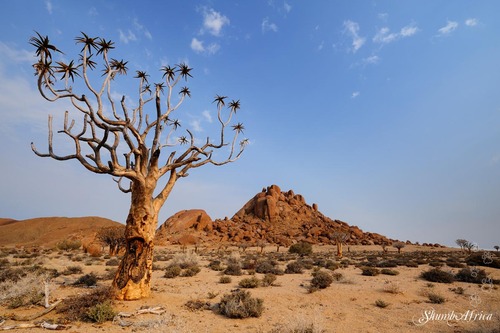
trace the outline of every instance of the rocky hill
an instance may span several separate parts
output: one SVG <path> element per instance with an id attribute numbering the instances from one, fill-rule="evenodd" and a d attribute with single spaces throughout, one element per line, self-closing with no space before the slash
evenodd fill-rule
<path id="1" fill-rule="evenodd" d="M 61 241 L 67 239 L 77 239 L 83 242 L 89 242 L 93 240 L 96 232 L 102 227 L 117 226 L 121 225 L 120 223 L 107 219 L 99 217 L 77 217 L 73 218 L 61 217 L 44 217 L 24 220 L 0 219 L 0 246 L 42 246 L 49 247 L 54 246 Z"/>
<path id="2" fill-rule="evenodd" d="M 396 241 L 376 233 L 364 232 L 356 226 L 350 226 L 346 222 L 331 219 L 320 212 L 316 204 L 308 205 L 302 195 L 296 194 L 291 190 L 284 192 L 275 184 L 264 189 L 247 202 L 232 218 L 222 220 L 218 219 L 212 222 L 209 216 L 202 210 L 192 210 L 179 212 L 167 220 L 157 231 L 157 241 L 161 243 L 169 242 L 178 243 L 190 243 L 207 240 L 223 242 L 248 243 L 255 243 L 260 241 L 287 246 L 296 241 L 306 241 L 314 244 L 319 243 L 329 244 L 334 233 L 342 232 L 348 234 L 347 244 L 379 245 L 385 243 L 389 244 Z"/>

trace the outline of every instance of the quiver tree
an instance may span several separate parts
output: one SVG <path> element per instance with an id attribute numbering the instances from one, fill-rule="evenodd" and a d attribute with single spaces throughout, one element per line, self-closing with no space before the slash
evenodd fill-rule
<path id="1" fill-rule="evenodd" d="M 101 244 L 109 246 L 109 255 L 114 255 L 118 254 L 120 250 L 125 244 L 125 228 L 121 226 L 114 226 L 110 227 L 104 227 L 99 230 L 96 235 L 96 238 Z"/>
<path id="2" fill-rule="evenodd" d="M 350 234 L 347 232 L 343 232 L 337 231 L 339 232 L 333 232 L 333 233 L 329 235 L 330 240 L 331 240 L 336 244 L 337 252 L 336 256 L 340 258 L 344 257 L 343 256 L 343 246 L 347 241 L 350 237 Z"/>
<path id="3" fill-rule="evenodd" d="M 228 101 L 227 97 L 217 95 L 214 101 L 217 114 L 219 129 L 215 140 L 196 138 L 188 128 L 179 134 L 181 124 L 177 117 L 179 107 L 191 93 L 188 87 L 179 87 L 180 83 L 191 78 L 192 68 L 183 63 L 173 66 L 161 67 L 161 81 L 151 86 L 147 72 L 136 70 L 137 98 L 133 103 L 124 95 L 117 101 L 113 88 L 119 78 L 128 75 L 127 62 L 109 57 L 115 43 L 100 37 L 90 37 L 84 33 L 75 39 L 81 46 L 78 59 L 67 62 L 53 60 L 53 55 L 62 52 L 49 42 L 49 38 L 36 33 L 29 41 L 36 49 L 37 62 L 33 65 L 39 92 L 44 99 L 50 102 L 68 101 L 76 120 L 66 110 L 62 130 L 57 132 L 67 138 L 74 147 L 70 154 L 61 155 L 56 153 L 53 146 L 53 121 L 50 115 L 48 123 L 48 153 L 39 152 L 32 143 L 33 152 L 40 157 L 49 157 L 59 161 L 76 160 L 88 170 L 94 173 L 111 175 L 121 191 L 131 195 L 131 202 L 125 228 L 125 252 L 113 282 L 117 298 L 129 300 L 147 297 L 150 293 L 153 252 L 153 241 L 159 213 L 178 179 L 188 176 L 188 171 L 208 164 L 219 166 L 235 161 L 242 155 L 247 139 L 239 142 L 238 138 L 244 128 L 241 123 L 231 125 L 232 118 L 240 108 L 239 100 Z M 166 179 L 159 187 L 159 179 Z M 217 152 L 225 155 L 216 157 Z"/>
<path id="4" fill-rule="evenodd" d="M 395 242 L 392 246 L 398 250 L 398 253 L 401 253 L 401 251 L 406 245 L 405 243 L 401 242 Z"/>

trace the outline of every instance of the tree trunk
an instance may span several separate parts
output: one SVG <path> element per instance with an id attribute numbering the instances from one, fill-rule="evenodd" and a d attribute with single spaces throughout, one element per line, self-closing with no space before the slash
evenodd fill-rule
<path id="1" fill-rule="evenodd" d="M 336 246 L 337 244 L 337 257 L 342 258 L 343 256 L 343 252 L 342 243 L 338 241 L 337 240 Z"/>
<path id="2" fill-rule="evenodd" d="M 115 297 L 120 300 L 134 300 L 144 298 L 150 295 L 152 271 L 153 269 L 153 244 L 158 218 L 158 213 L 154 208 L 152 196 L 153 189 L 146 189 L 141 186 L 133 186 L 131 205 L 126 223 L 125 236 L 125 251 L 124 256 L 119 266 L 113 282 L 113 287 L 115 290 Z"/>

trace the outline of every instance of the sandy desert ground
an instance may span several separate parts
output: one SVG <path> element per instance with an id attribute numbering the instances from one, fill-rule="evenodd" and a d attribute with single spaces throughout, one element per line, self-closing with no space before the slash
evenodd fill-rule
<path id="1" fill-rule="evenodd" d="M 300 258 L 282 248 L 278 254 L 275 247 L 267 247 L 261 255 L 259 248 L 250 248 L 243 252 L 234 246 L 221 251 L 205 247 L 199 248 L 199 254 L 192 254 L 192 247 L 182 251 L 179 246 L 156 247 L 152 297 L 140 301 L 116 302 L 114 308 L 116 312 L 134 313 L 139 309 L 147 307 L 160 307 L 160 314 L 143 314 L 120 319 L 130 325 L 126 327 L 119 326 L 118 320 L 97 324 L 76 321 L 68 323 L 67 332 L 250 332 L 254 333 L 305 332 L 500 332 L 500 290 L 487 279 L 478 283 L 455 282 L 451 283 L 432 283 L 420 277 L 421 272 L 431 270 L 432 266 L 442 265 L 442 270 L 457 272 L 462 268 L 445 265 L 451 261 L 462 265 L 466 255 L 455 249 L 438 249 L 408 245 L 400 255 L 392 247 L 388 254 L 383 255 L 380 246 L 351 246 L 342 260 L 335 259 L 333 246 L 314 246 L 314 254 Z M 1 249 L 3 263 L 2 270 L 31 267 L 36 264 L 62 272 L 69 267 L 80 266 L 81 272 L 77 274 L 59 275 L 50 281 L 50 303 L 76 295 L 90 292 L 94 289 L 71 284 L 82 276 L 91 272 L 100 277 L 97 285 L 110 285 L 109 277 L 116 267 L 105 264 L 116 258 L 107 256 L 93 257 L 79 250 L 67 251 L 55 250 L 32 254 L 25 250 L 5 247 Z M 301 260 L 306 267 L 301 274 L 277 275 L 272 286 L 247 289 L 252 296 L 263 299 L 264 312 L 257 318 L 235 319 L 226 318 L 212 310 L 224 295 L 240 287 L 238 282 L 251 276 L 255 263 L 272 260 L 284 271 L 291 261 Z M 12 320 L 12 315 L 23 316 L 42 312 L 45 308 L 40 305 L 21 306 L 15 309 L 10 308 L 4 296 L 0 311 L 1 330 L 18 324 L 62 321 L 64 315 L 57 312 L 58 307 L 44 316 L 25 322 Z M 314 269 L 330 259 L 341 266 L 333 271 L 325 268 L 320 269 L 335 275 L 339 281 L 335 281 L 328 287 L 311 293 L 308 289 Z M 174 260 L 185 257 L 197 260 L 201 272 L 191 277 L 164 278 L 165 268 Z M 223 269 L 230 258 L 248 268 L 241 276 L 230 276 L 231 283 L 220 283 L 221 272 L 208 267 L 210 262 L 220 260 Z M 358 265 L 371 261 L 379 263 L 390 261 L 399 263 L 398 267 L 390 267 L 399 275 L 364 276 Z M 500 279 L 500 270 L 486 266 L 481 268 L 494 280 Z M 436 294 L 445 298 L 444 304 L 435 304 L 430 301 L 428 294 Z M 14 332 L 37 332 L 43 328 L 17 328 Z M 459 320 L 439 320 L 438 315 L 454 315 Z M 185 305 L 189 302 L 206 306 L 197 310 Z M 265 274 L 255 273 L 255 277 L 261 280 Z M 387 307 L 376 306 L 376 302 L 389 304 Z M 43 289 L 41 281 L 38 286 Z"/>

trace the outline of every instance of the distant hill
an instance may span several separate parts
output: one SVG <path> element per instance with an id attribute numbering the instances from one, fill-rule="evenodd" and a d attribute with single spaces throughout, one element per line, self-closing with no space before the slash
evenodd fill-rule
<path id="1" fill-rule="evenodd" d="M 347 223 L 339 220 L 333 220 L 321 213 L 316 204 L 308 205 L 302 195 L 296 194 L 291 190 L 283 191 L 276 185 L 272 185 L 259 192 L 251 199 L 230 219 L 211 221 L 210 217 L 203 210 L 191 210 L 178 212 L 163 223 L 157 231 L 156 238 L 159 244 L 174 243 L 187 243 L 199 241 L 213 241 L 241 243 L 254 243 L 261 241 L 277 244 L 288 245 L 295 241 L 306 241 L 314 244 L 319 243 L 330 244 L 332 235 L 339 232 L 348 234 L 347 244 L 377 245 L 390 244 L 397 241 L 376 233 L 365 232 L 356 226 L 351 226 Z"/>
<path id="2" fill-rule="evenodd" d="M 0 218 L 0 246 L 45 246 L 50 247 L 65 239 L 78 239 L 83 241 L 87 241 L 93 239 L 97 230 L 103 227 L 122 225 L 119 223 L 105 218 L 97 217 L 75 217 L 71 218 L 65 217 L 43 217 L 24 220 L 17 220 L 5 218 Z"/>

